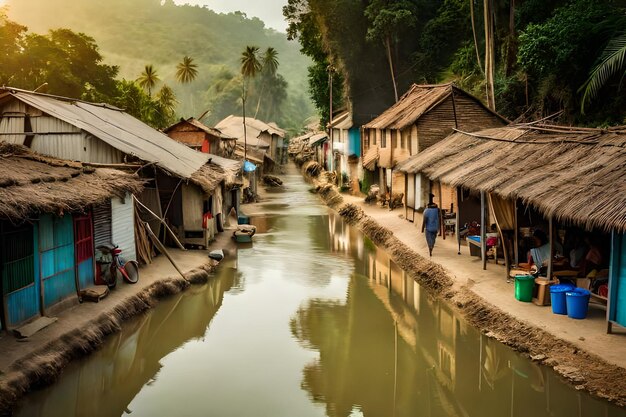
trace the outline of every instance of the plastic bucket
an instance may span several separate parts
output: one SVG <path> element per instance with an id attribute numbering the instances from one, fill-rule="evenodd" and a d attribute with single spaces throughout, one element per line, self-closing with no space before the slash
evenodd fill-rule
<path id="1" fill-rule="evenodd" d="M 534 284 L 534 276 L 530 275 L 515 275 L 515 298 L 519 301 L 526 302 L 530 302 L 532 299 Z"/>
<path id="2" fill-rule="evenodd" d="M 552 310 L 554 314 L 560 314 L 564 315 L 567 314 L 566 294 L 568 291 L 572 291 L 575 287 L 571 284 L 559 284 L 550 286 L 550 291 Z"/>
<path id="3" fill-rule="evenodd" d="M 576 319 L 582 319 L 586 318 L 587 314 L 590 296 L 590 293 L 587 289 L 577 288 L 573 290 L 566 292 L 566 296 L 567 312 L 568 317 Z"/>

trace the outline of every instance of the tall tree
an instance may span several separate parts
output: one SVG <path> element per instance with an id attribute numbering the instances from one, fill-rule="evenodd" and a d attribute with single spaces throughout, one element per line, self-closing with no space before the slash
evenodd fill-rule
<path id="1" fill-rule="evenodd" d="M 261 87 L 255 112 L 254 118 L 257 117 L 261 102 L 265 86 L 267 82 L 272 82 L 275 78 L 279 64 L 278 59 L 278 52 L 272 47 L 268 47 L 263 55 L 261 65 L 262 65 L 261 72 L 262 78 L 261 83 Z"/>
<path id="2" fill-rule="evenodd" d="M 183 61 L 177 64 L 176 78 L 180 83 L 185 84 L 190 83 L 198 76 L 197 64 L 195 64 L 193 58 L 187 56 L 183 56 Z"/>
<path id="3" fill-rule="evenodd" d="M 388 63 L 394 90 L 395 101 L 398 102 L 398 94 L 392 49 L 394 49 L 397 42 L 398 33 L 401 28 L 412 27 L 415 23 L 414 15 L 416 11 L 414 6 L 409 0 L 372 0 L 365 10 L 365 16 L 370 20 L 370 26 L 367 32 L 367 38 L 369 41 L 378 40 L 382 41 L 386 50 Z"/>
<path id="4" fill-rule="evenodd" d="M 144 70 L 138 79 L 139 85 L 143 88 L 148 90 L 149 97 L 151 97 L 151 92 L 160 79 L 156 71 L 151 64 L 150 65 L 146 65 Z"/>
<path id="5" fill-rule="evenodd" d="M 241 64 L 241 73 L 243 77 L 242 84 L 242 105 L 244 140 L 244 162 L 247 157 L 247 136 L 246 115 L 245 111 L 246 107 L 247 89 L 249 80 L 255 77 L 262 67 L 262 65 L 258 58 L 259 47 L 255 46 L 246 46 L 245 50 L 242 52 L 240 60 Z"/>

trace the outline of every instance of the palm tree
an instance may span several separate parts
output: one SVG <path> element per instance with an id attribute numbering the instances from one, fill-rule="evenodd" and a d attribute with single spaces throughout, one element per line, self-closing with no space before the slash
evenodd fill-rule
<path id="1" fill-rule="evenodd" d="M 197 69 L 198 65 L 193 62 L 193 58 L 188 56 L 184 56 L 183 61 L 178 64 L 177 65 L 176 77 L 179 82 L 183 84 L 191 83 L 197 77 L 198 73 Z"/>
<path id="2" fill-rule="evenodd" d="M 168 126 L 174 119 L 176 105 L 178 102 L 172 88 L 164 84 L 160 89 L 156 95 L 155 110 L 158 114 L 155 118 L 154 122 L 158 128 L 163 128 Z"/>
<path id="3" fill-rule="evenodd" d="M 584 107 L 586 103 L 591 101 L 596 98 L 600 90 L 611 77 L 624 70 L 622 77 L 626 76 L 626 31 L 609 41 L 602 53 L 599 59 L 600 62 L 594 67 L 585 83 L 580 87 L 579 92 L 584 91 L 581 106 L 581 113 L 585 113 Z"/>
<path id="4" fill-rule="evenodd" d="M 148 94 L 151 98 L 151 92 L 154 87 L 160 79 L 157 74 L 156 71 L 151 64 L 145 66 L 144 72 L 142 73 L 138 79 L 139 85 L 143 88 L 148 90 Z"/>
<path id="5" fill-rule="evenodd" d="M 279 63 L 277 58 L 279 53 L 272 47 L 268 47 L 263 56 L 262 61 L 262 67 L 261 72 L 263 76 L 261 87 L 261 91 L 260 91 L 254 117 L 256 118 L 259 110 L 262 97 L 266 81 L 275 77 Z"/>
<path id="6" fill-rule="evenodd" d="M 247 134 L 246 123 L 245 108 L 247 89 L 247 84 L 249 79 L 255 77 L 262 67 L 261 63 L 258 59 L 258 54 L 259 48 L 255 46 L 247 46 L 245 50 L 242 53 L 240 61 L 241 61 L 241 73 L 243 77 L 242 90 L 243 127 L 244 133 L 244 164 L 247 157 L 246 149 L 247 147 Z"/>

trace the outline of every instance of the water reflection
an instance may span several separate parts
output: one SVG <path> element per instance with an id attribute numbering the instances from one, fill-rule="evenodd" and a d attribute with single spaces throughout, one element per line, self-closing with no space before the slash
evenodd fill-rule
<path id="1" fill-rule="evenodd" d="M 84 360 L 70 365 L 56 385 L 50 389 L 35 393 L 28 397 L 16 415 L 21 416 L 119 416 L 130 411 L 127 406 L 144 385 L 151 385 L 158 379 L 164 357 L 189 340 L 202 339 L 211 321 L 221 305 L 225 291 L 238 284 L 236 269 L 226 267 L 221 280 L 213 280 L 204 286 L 192 288 L 188 291 L 163 301 L 158 308 L 124 325 L 121 332 L 111 336 L 103 348 Z"/>
<path id="2" fill-rule="evenodd" d="M 320 350 L 320 358 L 304 367 L 302 385 L 309 393 L 311 400 L 325 404 L 328 416 L 350 416 L 357 410 L 367 416 L 610 416 L 625 415 L 624 410 L 592 398 L 562 383 L 554 372 L 522 357 L 496 341 L 479 333 L 456 315 L 446 304 L 434 299 L 392 262 L 387 254 L 360 240 L 355 241 L 350 227 L 335 220 L 331 250 L 342 253 L 352 244 L 351 253 L 356 259 L 362 258 L 361 249 L 365 248 L 365 262 L 357 263 L 357 271 L 349 279 L 349 289 L 345 303 L 320 299 L 311 300 L 298 311 L 291 322 L 292 333 L 303 345 Z"/>

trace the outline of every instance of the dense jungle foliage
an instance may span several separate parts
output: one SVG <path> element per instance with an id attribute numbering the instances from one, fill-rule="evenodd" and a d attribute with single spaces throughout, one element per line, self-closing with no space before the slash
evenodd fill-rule
<path id="1" fill-rule="evenodd" d="M 496 110 L 511 120 L 532 120 L 559 113 L 558 121 L 569 124 L 606 125 L 626 123 L 626 90 L 622 84 L 626 68 L 626 6 L 623 1 L 598 0 L 289 0 L 283 11 L 289 23 L 288 37 L 299 40 L 302 52 L 312 58 L 314 64 L 309 67 L 310 92 L 321 114 L 327 119 L 329 110 L 327 69 L 334 68 L 338 73 L 333 90 L 340 91 L 342 78 L 344 105 L 351 104 L 356 123 L 364 123 L 394 103 L 396 92 L 400 95 L 413 83 L 436 83 L 453 81 L 489 104 L 489 88 L 491 84 Z M 486 74 L 491 74 L 492 84 Z"/>
<path id="2" fill-rule="evenodd" d="M 287 41 L 286 35 L 267 28 L 259 18 L 249 18 L 242 13 L 219 14 L 205 7 L 175 5 L 172 0 L 7 0 L 8 7 L 0 12 L 0 52 L 2 59 L 0 70 L 0 84 L 33 89 L 48 81 L 42 90 L 49 93 L 109 102 L 117 105 L 157 127 L 161 127 L 180 117 L 197 117 L 208 111 L 203 121 L 209 125 L 232 113 L 241 114 L 242 78 L 239 68 L 241 51 L 248 45 L 258 46 L 261 52 L 271 47 L 276 51 L 277 71 L 271 77 L 261 76 L 252 81 L 248 94 L 252 115 L 256 112 L 258 97 L 262 95 L 263 105 L 258 107 L 258 118 L 295 130 L 316 112 L 307 93 L 306 68 L 312 61 L 299 52 L 297 43 Z M 198 72 L 190 78 L 181 78 L 179 72 L 184 56 L 192 60 L 186 63 Z M 152 68 L 148 78 L 154 81 L 153 88 L 141 88 L 138 81 L 145 81 L 147 65 Z"/>

